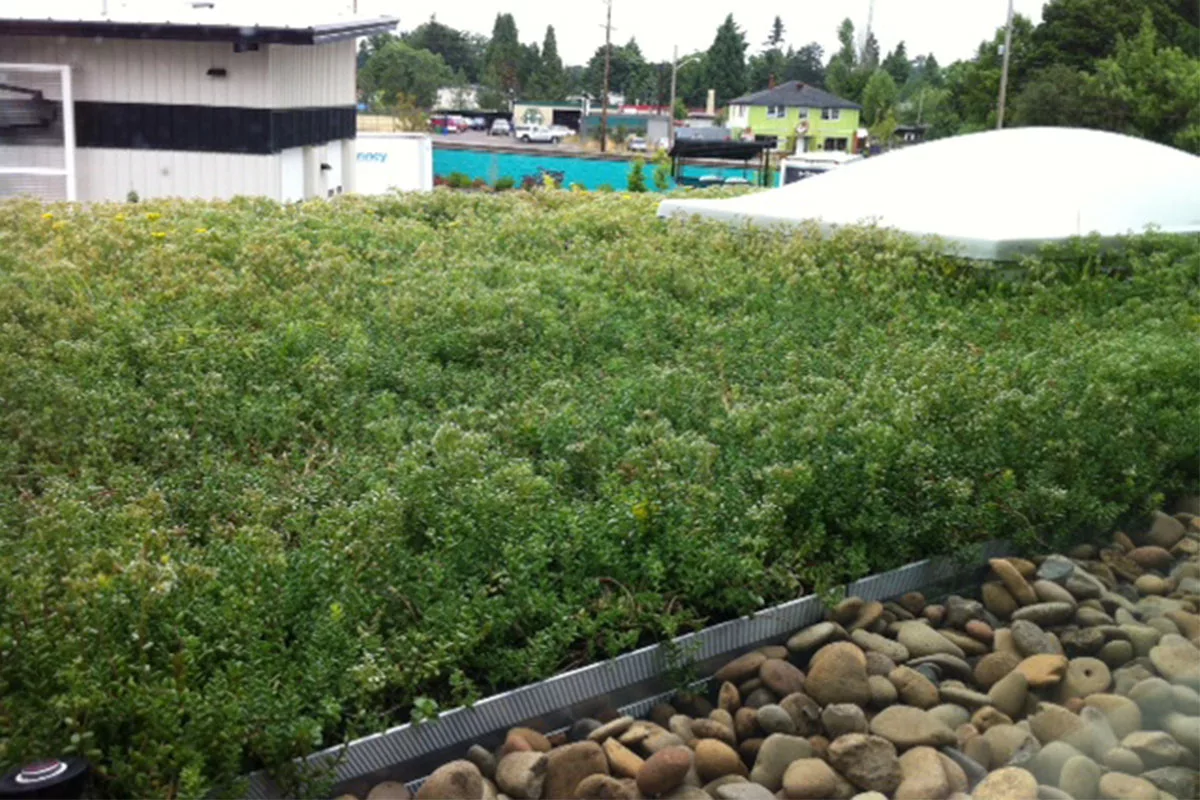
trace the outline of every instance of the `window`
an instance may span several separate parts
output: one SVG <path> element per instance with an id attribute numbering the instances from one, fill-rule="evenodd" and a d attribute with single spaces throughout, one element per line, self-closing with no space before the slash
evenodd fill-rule
<path id="1" fill-rule="evenodd" d="M 836 108 L 822 108 L 822 119 L 829 121 L 836 121 L 840 119 L 840 109 Z"/>
<path id="2" fill-rule="evenodd" d="M 768 106 L 767 115 L 768 119 L 781 119 L 786 117 L 786 107 L 782 105 L 775 106 Z"/>
<path id="3" fill-rule="evenodd" d="M 824 150 L 828 152 L 837 151 L 847 151 L 848 147 L 848 139 L 843 137 L 841 138 L 826 138 L 824 141 Z"/>

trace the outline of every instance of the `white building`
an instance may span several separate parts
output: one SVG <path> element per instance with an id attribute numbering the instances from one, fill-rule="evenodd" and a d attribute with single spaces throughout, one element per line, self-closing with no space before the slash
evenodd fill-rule
<path id="1" fill-rule="evenodd" d="M 267 23 L 239 0 L 184 2 L 162 0 L 133 8 L 105 0 L 74 4 L 77 15 L 46 16 L 54 4 L 29 0 L 5 0 L 0 5 L 0 197 L 33 194 L 47 199 L 124 200 L 130 195 L 208 198 L 259 195 L 283 201 L 331 196 L 354 189 L 356 118 L 356 38 L 393 30 L 397 20 L 332 14 L 316 19 L 274 3 L 279 23 Z"/>
<path id="2" fill-rule="evenodd" d="M 456 87 L 445 87 L 438 89 L 435 108 L 456 111 L 471 111 L 480 109 L 478 101 L 478 86 L 458 86 Z"/>

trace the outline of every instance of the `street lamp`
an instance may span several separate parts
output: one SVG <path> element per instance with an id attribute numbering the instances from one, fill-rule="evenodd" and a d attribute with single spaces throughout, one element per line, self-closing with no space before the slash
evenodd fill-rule
<path id="1" fill-rule="evenodd" d="M 678 55 L 678 48 L 676 44 L 673 50 L 672 72 L 671 79 L 669 117 L 669 133 L 668 140 L 669 146 L 673 146 L 675 139 L 675 127 L 674 112 L 676 101 L 676 90 L 677 74 L 678 68 L 681 64 L 685 64 L 692 60 L 701 58 L 701 54 L 697 53 L 687 56 L 680 62 Z"/>

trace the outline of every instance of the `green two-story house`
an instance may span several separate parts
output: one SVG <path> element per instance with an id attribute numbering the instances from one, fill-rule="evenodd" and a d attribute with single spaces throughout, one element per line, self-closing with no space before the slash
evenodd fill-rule
<path id="1" fill-rule="evenodd" d="M 730 100 L 727 107 L 727 125 L 741 135 L 749 133 L 756 137 L 771 136 L 779 138 L 779 149 L 789 152 L 834 151 L 855 152 L 860 123 L 861 106 L 816 87 L 796 80 Z"/>

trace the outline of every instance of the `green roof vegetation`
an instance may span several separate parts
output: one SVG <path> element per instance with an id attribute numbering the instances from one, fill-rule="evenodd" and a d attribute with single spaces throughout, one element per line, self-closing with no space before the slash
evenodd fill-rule
<path id="1" fill-rule="evenodd" d="M 830 237 L 657 220 L 653 197 L 544 190 L 497 194 L 438 192 L 282 205 L 264 200 L 44 206 L 34 202 L 0 204 L 0 557 L 0 690 L 4 698 L 4 764 L 75 752 L 96 764 L 95 793 L 115 797 L 232 795 L 238 775 L 406 721 L 415 703 L 423 715 L 844 581 L 995 537 L 1050 546 L 1158 506 L 1157 492 L 1195 491 L 1198 255 L 1194 240 L 1152 234 L 1113 252 L 1088 243 L 1060 248 L 1003 275 L 878 229 L 848 229 Z M 288 796 L 320 792 L 281 771 Z"/>

